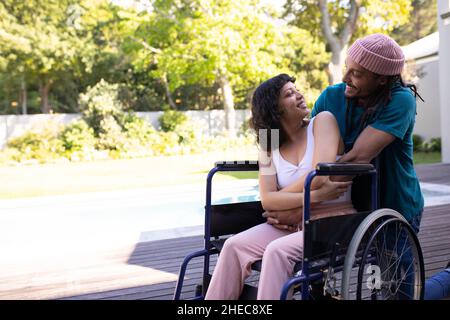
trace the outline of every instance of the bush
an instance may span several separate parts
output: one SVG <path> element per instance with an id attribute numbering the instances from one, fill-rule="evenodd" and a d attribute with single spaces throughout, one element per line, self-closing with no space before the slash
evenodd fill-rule
<path id="1" fill-rule="evenodd" d="M 0 165 L 16 164 L 16 163 L 21 161 L 22 155 L 21 153 L 18 149 L 14 148 L 6 148 L 0 151 Z"/>
<path id="2" fill-rule="evenodd" d="M 250 124 L 251 119 L 248 119 L 244 120 L 239 129 L 238 132 L 239 135 L 243 135 L 245 136 L 252 135 L 254 131 L 251 127 Z"/>
<path id="3" fill-rule="evenodd" d="M 80 151 L 94 148 L 96 141 L 94 135 L 94 130 L 88 126 L 88 124 L 83 120 L 78 120 L 67 125 L 60 135 L 60 138 L 63 144 L 64 148 L 68 151 Z"/>
<path id="4" fill-rule="evenodd" d="M 118 96 L 119 88 L 118 84 L 110 84 L 102 80 L 93 87 L 88 89 L 85 94 L 81 94 L 79 100 L 84 120 L 93 129 L 94 135 L 97 139 L 96 146 L 99 150 L 107 150 L 111 157 L 116 158 L 137 153 L 142 154 L 155 133 L 152 127 L 143 120 L 131 113 L 125 113 L 125 107 L 119 100 Z"/>
<path id="5" fill-rule="evenodd" d="M 197 139 L 195 131 L 193 124 L 189 121 L 187 121 L 175 127 L 175 132 L 178 136 L 178 143 L 185 145 L 194 143 Z"/>
<path id="6" fill-rule="evenodd" d="M 103 150 L 115 150 L 120 152 L 122 151 L 126 151 L 127 139 L 125 135 L 122 131 L 122 128 L 111 115 L 101 120 L 100 127 L 101 128 L 98 139 L 97 144 L 98 149 Z"/>
<path id="7" fill-rule="evenodd" d="M 194 143 L 197 138 L 194 127 L 188 116 L 181 112 L 173 110 L 166 110 L 163 115 L 159 117 L 159 120 L 162 132 L 173 132 L 177 134 L 178 138 L 178 143 L 185 145 L 187 144 Z"/>
<path id="8" fill-rule="evenodd" d="M 19 137 L 11 139 L 8 143 L 8 148 L 16 149 L 18 153 L 13 152 L 12 160 L 22 162 L 27 160 L 36 159 L 43 163 L 55 159 L 60 158 L 63 153 L 64 153 L 65 149 L 62 141 L 57 138 L 57 133 L 50 128 L 46 127 L 42 132 L 36 132 L 30 131 Z"/>
<path id="9" fill-rule="evenodd" d="M 414 152 L 440 152 L 441 150 L 441 138 L 431 138 L 429 142 L 424 141 L 422 137 L 418 135 L 414 134 L 413 137 L 413 148 Z"/>
<path id="10" fill-rule="evenodd" d="M 156 131 L 148 122 L 134 114 L 125 112 L 124 108 L 117 95 L 118 85 L 113 85 L 101 80 L 97 85 L 88 89 L 86 93 L 80 95 L 79 100 L 83 118 L 64 127 L 47 127 L 41 132 L 28 132 L 21 136 L 10 141 L 7 148 L 0 152 L 0 163 L 25 162 L 45 162 L 57 159 L 75 161 L 114 158 L 129 158 L 145 156 L 179 155 L 239 148 L 254 143 L 254 135 L 246 135 L 248 131 L 248 121 L 241 128 L 242 135 L 233 140 L 225 136 L 210 137 L 198 135 L 192 121 L 182 112 L 167 109 L 159 119 L 162 131 Z"/>
<path id="11" fill-rule="evenodd" d="M 139 141 L 141 144 L 146 145 L 156 138 L 154 136 L 158 134 L 155 129 L 143 119 L 139 117 L 134 114 L 128 113 L 123 118 L 124 129 L 128 138 Z"/>
<path id="12" fill-rule="evenodd" d="M 110 126 L 112 121 L 118 122 L 123 119 L 124 107 L 118 98 L 118 92 L 119 86 L 116 84 L 110 84 L 102 79 L 102 80 L 93 87 L 89 87 L 86 93 L 80 94 L 79 101 L 79 105 L 84 119 L 87 123 L 94 131 L 95 136 L 99 137 L 101 133 L 106 134 L 106 132 L 111 127 L 105 128 L 101 126 L 107 124 Z M 121 127 L 122 123 L 116 123 Z"/>
<path id="13" fill-rule="evenodd" d="M 162 131 L 167 132 L 174 132 L 177 126 L 179 126 L 187 122 L 188 118 L 184 113 L 178 111 L 172 110 L 165 110 L 163 114 L 158 118 L 160 125 Z"/>
<path id="14" fill-rule="evenodd" d="M 424 140 L 423 139 L 420 135 L 414 134 L 413 135 L 413 150 L 414 152 L 418 152 L 423 150 L 423 144 Z"/>
<path id="15" fill-rule="evenodd" d="M 434 152 L 441 152 L 441 139 L 440 137 L 438 138 L 434 138 L 430 139 L 429 145 L 428 146 L 429 151 Z"/>

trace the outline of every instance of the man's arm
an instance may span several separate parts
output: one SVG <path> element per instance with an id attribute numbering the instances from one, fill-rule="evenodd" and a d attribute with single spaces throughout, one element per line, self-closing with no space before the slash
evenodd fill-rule
<path id="1" fill-rule="evenodd" d="M 387 146 L 395 140 L 394 136 L 390 134 L 372 127 L 368 125 L 362 132 L 357 139 L 353 147 L 349 152 L 345 154 L 340 158 L 339 162 L 362 163 L 369 163 L 373 159 Z"/>
<path id="2" fill-rule="evenodd" d="M 268 219 L 268 223 L 280 228 L 281 229 L 288 229 L 287 227 L 290 225 L 297 225 L 301 222 L 303 215 L 303 210 L 302 206 L 286 210 L 281 209 L 271 210 L 267 210 L 267 208 L 263 208 L 267 211 L 262 215 Z M 323 186 L 319 189 L 311 192 L 311 204 L 319 202 L 326 200 L 331 200 L 336 199 L 346 192 L 348 188 L 351 184 L 351 182 L 333 182 L 327 179 Z"/>
<path id="3" fill-rule="evenodd" d="M 263 213 L 263 217 L 267 218 L 267 222 L 277 228 L 283 230 L 287 230 L 292 232 L 297 231 L 299 227 L 302 223 L 303 213 L 303 207 L 298 207 L 300 208 L 295 208 L 288 210 L 270 211 L 266 211 Z"/>

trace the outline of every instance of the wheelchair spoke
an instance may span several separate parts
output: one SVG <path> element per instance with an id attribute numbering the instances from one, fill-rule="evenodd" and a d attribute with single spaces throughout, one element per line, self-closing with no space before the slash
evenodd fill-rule
<path id="1" fill-rule="evenodd" d="M 394 261 L 393 262 L 392 264 L 390 263 L 394 254 L 391 254 L 391 256 L 389 260 L 389 264 L 385 271 L 388 271 L 395 263 L 396 267 L 394 275 L 398 270 L 399 265 L 400 267 L 400 262 L 403 256 L 406 252 L 405 252 L 404 248 L 407 243 L 406 240 L 405 243 L 403 245 L 402 252 L 400 256 Z M 394 248 L 395 249 L 397 248 L 397 244 L 398 242 L 396 240 L 396 244 Z M 393 252 L 398 251 L 396 250 L 394 251 L 390 251 Z"/>
<path id="2" fill-rule="evenodd" d="M 356 250 L 355 267 L 344 272 L 351 272 L 350 281 L 348 287 L 349 289 L 345 297 L 348 298 L 380 300 L 393 300 L 414 299 L 419 297 L 421 286 L 419 285 L 421 277 L 420 270 L 420 259 L 413 233 L 403 221 L 393 218 L 383 220 L 378 224 L 376 228 L 367 228 L 359 243 L 360 247 Z M 377 266 L 380 271 L 368 273 L 361 271 L 372 265 Z M 347 274 L 344 278 L 348 279 Z"/>
<path id="3" fill-rule="evenodd" d="M 395 240 L 395 243 L 393 249 L 392 248 L 391 252 L 396 252 L 394 251 L 397 247 L 399 238 L 400 238 L 400 233 L 398 232 L 396 232 L 397 236 Z M 388 267 L 389 269 L 391 265 L 391 261 L 394 255 L 392 253 L 391 255 L 388 263 L 389 267 Z M 384 232 L 387 237 L 388 228 L 386 228 Z M 396 224 L 395 227 L 396 230 L 394 231 L 397 231 L 397 226 Z M 394 262 L 395 264 L 395 261 Z"/>

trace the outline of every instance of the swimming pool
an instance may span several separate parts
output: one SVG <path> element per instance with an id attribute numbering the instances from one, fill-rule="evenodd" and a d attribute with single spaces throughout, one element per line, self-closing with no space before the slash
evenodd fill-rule
<path id="1" fill-rule="evenodd" d="M 203 234 L 205 195 L 205 184 L 185 185 L 155 188 L 149 188 L 56 196 L 5 200 L 0 201 L 0 244 L 4 244 L 1 251 L 10 250 L 12 254 L 26 250 L 39 253 L 39 248 L 60 246 L 64 250 L 70 247 L 76 250 L 86 250 L 96 245 L 109 246 Z M 257 180 L 253 179 L 229 181 L 218 181 L 214 183 L 212 200 L 215 204 L 235 202 L 259 201 Z M 430 206 L 450 203 L 450 186 L 422 183 L 422 188 L 425 198 L 425 205 Z"/>
<path id="2" fill-rule="evenodd" d="M 166 228 L 141 234 L 141 241 L 147 241 L 165 238 L 195 235 L 203 234 L 205 195 L 204 188 L 198 188 L 196 194 L 191 193 L 184 201 L 178 199 L 171 203 L 162 203 L 157 207 L 152 207 L 152 212 L 159 211 L 161 216 L 170 217 L 164 227 Z M 240 202 L 259 201 L 258 185 L 258 181 L 254 179 L 249 179 L 230 182 L 213 186 L 213 191 L 212 200 L 213 204 L 222 204 Z M 425 202 L 425 206 L 430 206 L 446 204 L 450 203 L 450 186 L 441 185 L 426 183 L 421 183 L 421 187 Z"/>
<path id="3" fill-rule="evenodd" d="M 441 205 L 450 203 L 450 186 L 437 184 L 425 183 L 420 183 L 422 192 L 425 200 L 425 206 L 430 206 Z"/>

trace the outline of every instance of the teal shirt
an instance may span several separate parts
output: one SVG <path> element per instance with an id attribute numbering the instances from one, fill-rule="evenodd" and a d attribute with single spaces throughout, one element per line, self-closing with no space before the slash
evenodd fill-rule
<path id="1" fill-rule="evenodd" d="M 400 213 L 409 221 L 418 215 L 423 211 L 424 201 L 420 188 L 419 182 L 413 166 L 413 150 L 412 137 L 416 112 L 416 104 L 415 99 L 410 89 L 403 87 L 398 82 L 392 89 L 391 95 L 392 99 L 384 108 L 380 108 L 369 120 L 367 125 L 390 134 L 396 139 L 384 149 L 379 156 L 381 174 L 380 179 L 380 203 L 381 207 L 394 209 Z M 360 121 L 364 108 L 352 106 L 353 112 L 351 130 L 346 134 L 346 112 L 345 83 L 340 83 L 329 87 L 322 92 L 315 104 L 311 115 L 315 116 L 322 111 L 330 111 L 336 118 L 345 144 L 353 144 L 360 133 Z"/>

